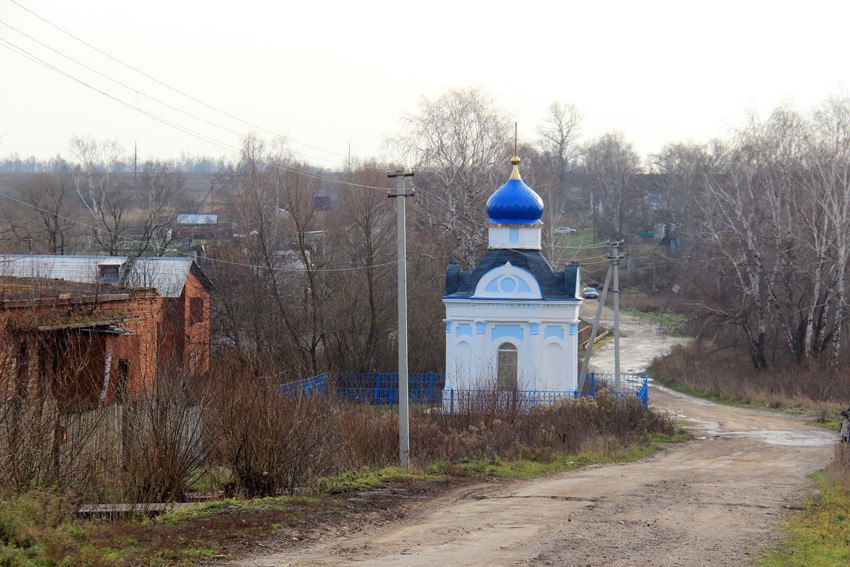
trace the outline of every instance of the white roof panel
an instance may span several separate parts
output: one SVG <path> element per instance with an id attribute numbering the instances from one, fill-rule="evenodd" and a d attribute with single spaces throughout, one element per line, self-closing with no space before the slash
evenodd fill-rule
<path id="1" fill-rule="evenodd" d="M 20 277 L 39 277 L 86 283 L 98 283 L 99 265 L 121 266 L 125 270 L 129 257 L 117 256 L 8 255 L 0 255 L 0 275 Z M 163 297 L 175 298 L 180 296 L 194 260 L 190 258 L 160 257 L 139 257 L 134 259 L 130 273 L 125 280 L 129 287 L 153 287 Z"/>
<path id="2" fill-rule="evenodd" d="M 217 214 L 177 214 L 177 224 L 192 224 L 196 225 L 209 224 L 217 224 Z"/>

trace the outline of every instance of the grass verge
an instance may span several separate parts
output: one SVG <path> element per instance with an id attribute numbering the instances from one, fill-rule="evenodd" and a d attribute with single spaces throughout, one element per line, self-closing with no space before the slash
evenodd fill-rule
<path id="1" fill-rule="evenodd" d="M 684 332 L 684 326 L 687 321 L 687 316 L 675 313 L 658 313 L 627 309 L 621 309 L 621 312 L 626 315 L 651 321 L 663 327 L 666 335 L 673 337 L 685 337 L 689 336 Z"/>
<path id="2" fill-rule="evenodd" d="M 831 480 L 828 474 L 822 471 L 814 475 L 814 491 L 804 499 L 801 510 L 788 516 L 782 530 L 782 536 L 775 549 L 762 559 L 761 564 L 772 567 L 818 566 L 823 567 L 850 565 L 850 491 L 844 486 Z"/>
<path id="3" fill-rule="evenodd" d="M 649 369 L 648 373 L 654 381 L 674 391 L 723 405 L 740 408 L 783 413 L 818 416 L 819 409 L 802 406 L 779 406 L 753 401 L 746 401 L 732 397 L 723 396 L 673 380 L 654 369 Z M 836 423 L 834 419 L 828 419 L 822 420 L 818 417 L 813 423 L 827 427 L 830 427 Z"/>
<path id="4" fill-rule="evenodd" d="M 372 470 L 364 468 L 333 477 L 318 479 L 307 494 L 296 496 L 238 500 L 228 499 L 168 512 L 154 518 L 60 526 L 32 535 L 32 544 L 16 547 L 0 545 L 0 565 L 18 566 L 77 565 L 163 565 L 186 566 L 226 560 L 261 549 L 272 551 L 297 548 L 312 541 L 354 529 L 366 522 L 384 522 L 396 518 L 411 499 L 436 494 L 456 486 L 490 479 L 539 477 L 589 465 L 640 460 L 656 452 L 660 444 L 682 440 L 682 434 L 671 435 L 654 435 L 651 439 L 622 449 L 569 455 L 555 454 L 541 461 L 527 458 L 503 459 L 497 457 L 436 464 L 417 470 L 406 470 L 395 467 Z"/>

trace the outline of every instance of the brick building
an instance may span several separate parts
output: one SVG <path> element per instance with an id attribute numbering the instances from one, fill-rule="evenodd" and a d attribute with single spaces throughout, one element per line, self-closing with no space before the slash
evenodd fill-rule
<path id="1" fill-rule="evenodd" d="M 154 290 L 139 288 L 130 289 L 109 285 L 85 284 L 38 278 L 19 278 L 1 277 L 0 282 L 0 386 L 4 400 L 50 394 L 67 409 L 84 409 L 98 404 L 123 400 L 153 383 L 156 374 L 158 297 Z"/>
<path id="2" fill-rule="evenodd" d="M 138 347 L 139 356 L 117 359 L 115 371 L 120 380 L 139 387 L 155 377 L 157 371 L 176 369 L 197 375 L 209 373 L 210 317 L 210 281 L 191 258 L 139 258 L 95 256 L 0 255 L 0 277 L 9 282 L 23 278 L 44 283 L 31 288 L 28 297 L 13 297 L 10 286 L 6 304 L 0 305 L 0 316 L 17 320 L 29 309 L 35 327 L 46 328 L 43 320 L 60 317 L 60 312 L 72 318 L 86 312 L 90 318 L 73 323 L 81 325 L 79 335 L 89 336 L 84 342 L 92 359 L 87 365 L 96 365 L 94 359 L 100 356 L 104 366 L 111 347 L 114 358 L 119 350 L 128 351 Z M 106 326 L 90 327 L 92 323 L 108 321 L 113 315 L 121 320 L 111 331 L 116 338 L 107 339 Z M 22 360 L 34 355 L 22 351 L 14 355 Z M 8 341 L 0 341 L 8 357 Z M 51 337 L 42 334 L 38 340 L 43 342 Z M 99 349 L 102 354 L 94 355 L 91 351 Z M 89 335 L 102 335 L 97 341 Z M 61 343 L 55 346 L 61 353 Z M 50 346 L 39 347 L 50 351 Z M 76 283 L 84 287 L 73 288 Z"/>

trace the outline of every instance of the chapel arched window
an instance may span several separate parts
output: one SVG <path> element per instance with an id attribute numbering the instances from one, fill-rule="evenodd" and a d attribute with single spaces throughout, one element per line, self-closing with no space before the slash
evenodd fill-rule
<path id="1" fill-rule="evenodd" d="M 518 352 L 516 347 L 509 343 L 504 343 L 499 346 L 497 361 L 498 366 L 497 379 L 497 388 L 504 390 L 513 390 L 517 388 L 518 360 Z"/>

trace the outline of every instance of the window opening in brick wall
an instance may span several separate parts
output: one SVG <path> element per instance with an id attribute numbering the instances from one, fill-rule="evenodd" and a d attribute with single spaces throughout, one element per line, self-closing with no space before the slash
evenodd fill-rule
<path id="1" fill-rule="evenodd" d="M 119 359 L 118 364 L 116 382 L 116 401 L 119 403 L 123 403 L 127 401 L 128 395 L 129 359 Z"/>
<path id="2" fill-rule="evenodd" d="M 204 299 L 199 297 L 190 298 L 190 320 L 192 324 L 200 323 L 204 321 Z"/>

